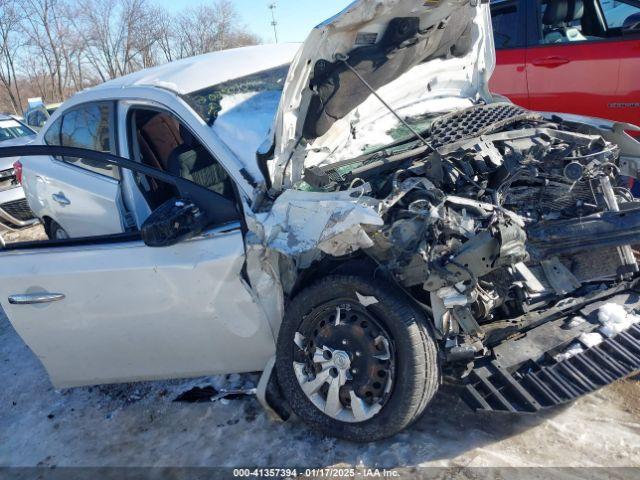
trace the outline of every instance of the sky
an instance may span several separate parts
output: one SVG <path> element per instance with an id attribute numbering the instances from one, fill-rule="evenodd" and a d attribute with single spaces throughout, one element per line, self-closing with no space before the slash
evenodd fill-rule
<path id="1" fill-rule="evenodd" d="M 304 40 L 311 29 L 324 20 L 334 15 L 350 4 L 351 0 L 275 0 L 276 6 L 276 19 L 278 23 L 278 34 L 280 42 L 300 42 Z M 243 23 L 254 33 L 260 36 L 265 43 L 274 43 L 274 33 L 271 24 L 271 13 L 267 6 L 274 1 L 264 0 L 232 0 L 242 18 Z M 152 0 L 157 4 L 163 6 L 169 11 L 176 12 L 183 8 L 199 5 L 207 2 L 207 0 Z"/>

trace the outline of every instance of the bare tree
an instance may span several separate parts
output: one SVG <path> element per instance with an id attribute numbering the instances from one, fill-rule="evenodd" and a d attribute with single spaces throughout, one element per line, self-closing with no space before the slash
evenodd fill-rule
<path id="1" fill-rule="evenodd" d="M 161 29 L 156 22 L 161 13 L 158 8 L 150 6 L 146 0 L 81 0 L 77 6 L 73 21 L 74 28 L 86 45 L 86 57 L 103 81 L 118 77 L 139 69 L 156 65 L 158 61 L 155 49 L 161 35 Z"/>
<path id="2" fill-rule="evenodd" d="M 259 39 L 243 25 L 236 9 L 230 0 L 216 0 L 211 3 L 191 8 L 174 15 L 149 3 L 153 0 L 0 0 L 0 93 L 0 107 L 20 112 L 27 96 L 40 96 L 47 101 L 63 100 L 73 93 L 94 84 L 166 62 L 213 51 L 259 43 Z"/>
<path id="3" fill-rule="evenodd" d="M 56 100 L 62 100 L 65 96 L 65 79 L 63 46 L 65 42 L 63 26 L 69 21 L 64 16 L 66 6 L 63 0 L 18 0 L 24 13 L 23 28 L 33 54 L 41 56 L 46 65 L 52 89 L 52 93 Z"/>
<path id="4" fill-rule="evenodd" d="M 165 25 L 160 21 L 167 15 L 160 7 L 148 6 L 142 9 L 133 26 L 130 33 L 133 50 L 132 63 L 133 68 L 148 68 L 171 60 L 169 59 L 163 59 L 161 54 L 162 50 L 161 45 L 162 40 L 165 35 Z"/>
<path id="5" fill-rule="evenodd" d="M 179 46 L 179 57 L 187 57 L 215 51 L 258 43 L 258 38 L 247 32 L 245 27 L 240 25 L 238 12 L 229 0 L 218 0 L 212 6 L 204 5 L 188 9 L 178 15 L 176 23 L 176 40 Z"/>
<path id="6" fill-rule="evenodd" d="M 174 27 L 175 21 L 173 17 L 163 10 L 158 8 L 155 15 L 156 18 L 155 23 L 156 23 L 157 47 L 164 62 L 171 62 L 178 58 L 177 53 L 178 49 L 176 45 L 177 39 Z"/>
<path id="7" fill-rule="evenodd" d="M 11 0 L 0 0 L 0 82 L 10 101 L 10 107 L 16 115 L 22 111 L 22 102 L 20 92 L 17 87 L 16 60 L 20 45 L 19 36 L 21 18 L 19 12 Z"/>

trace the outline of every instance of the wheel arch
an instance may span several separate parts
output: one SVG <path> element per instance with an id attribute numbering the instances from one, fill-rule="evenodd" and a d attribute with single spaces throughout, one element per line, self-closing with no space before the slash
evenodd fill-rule
<path id="1" fill-rule="evenodd" d="M 345 275 L 379 279 L 390 283 L 396 287 L 398 291 L 413 303 L 424 315 L 426 321 L 435 328 L 431 306 L 416 298 L 413 294 L 400 284 L 389 271 L 364 252 L 361 251 L 351 255 L 342 257 L 334 257 L 326 255 L 320 260 L 300 272 L 292 289 L 287 295 L 287 300 L 290 301 L 306 288 L 329 276 L 336 275 Z"/>
<path id="2" fill-rule="evenodd" d="M 352 255 L 340 257 L 336 257 L 325 255 L 319 260 L 313 263 L 307 268 L 300 271 L 292 289 L 288 293 L 288 298 L 291 299 L 298 295 L 301 291 L 322 279 L 329 276 L 334 275 L 378 276 L 390 280 L 388 273 L 382 268 L 370 257 L 361 252 Z"/>
<path id="3" fill-rule="evenodd" d="M 51 233 L 51 223 L 53 220 L 50 216 L 46 215 L 44 215 L 41 219 L 45 232 L 45 233 L 50 239 Z"/>

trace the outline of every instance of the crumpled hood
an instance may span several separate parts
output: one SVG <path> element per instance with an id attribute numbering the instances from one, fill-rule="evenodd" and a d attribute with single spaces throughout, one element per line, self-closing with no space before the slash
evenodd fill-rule
<path id="1" fill-rule="evenodd" d="M 274 126 L 275 149 L 273 159 L 268 164 L 273 187 L 277 191 L 289 187 L 302 179 L 305 167 L 328 164 L 356 156 L 373 144 L 384 142 L 386 133 L 400 123 L 348 66 L 345 61 L 373 88 L 380 97 L 402 116 L 420 115 L 466 107 L 481 99 L 490 100 L 487 85 L 495 64 L 495 55 L 488 4 L 477 4 L 473 0 L 357 0 L 339 14 L 316 27 L 308 37 L 291 66 Z"/>

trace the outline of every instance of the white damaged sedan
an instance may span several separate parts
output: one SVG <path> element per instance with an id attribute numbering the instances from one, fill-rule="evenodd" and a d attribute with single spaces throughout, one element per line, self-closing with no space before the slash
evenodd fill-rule
<path id="1" fill-rule="evenodd" d="M 491 95 L 487 87 L 495 59 L 488 5 L 474 1 L 360 0 L 315 29 L 303 45 L 262 46 L 205 55 L 130 75 L 79 94 L 59 109 L 38 136 L 37 146 L 0 149 L 0 156 L 22 155 L 24 186 L 31 206 L 44 223 L 50 242 L 8 245 L 0 254 L 0 300 L 13 326 L 44 364 L 56 388 L 264 370 L 259 392 L 262 403 L 285 416 L 287 408 L 327 434 L 359 441 L 382 439 L 403 430 L 421 415 L 445 379 L 456 385 L 471 408 L 488 411 L 535 412 L 568 402 L 640 370 L 639 267 L 631 245 L 640 243 L 640 208 L 620 179 L 639 176 L 640 144 L 624 132 L 638 127 L 567 115 L 530 112 Z M 605 324 L 599 310 L 612 303 L 623 305 L 615 330 Z"/>

